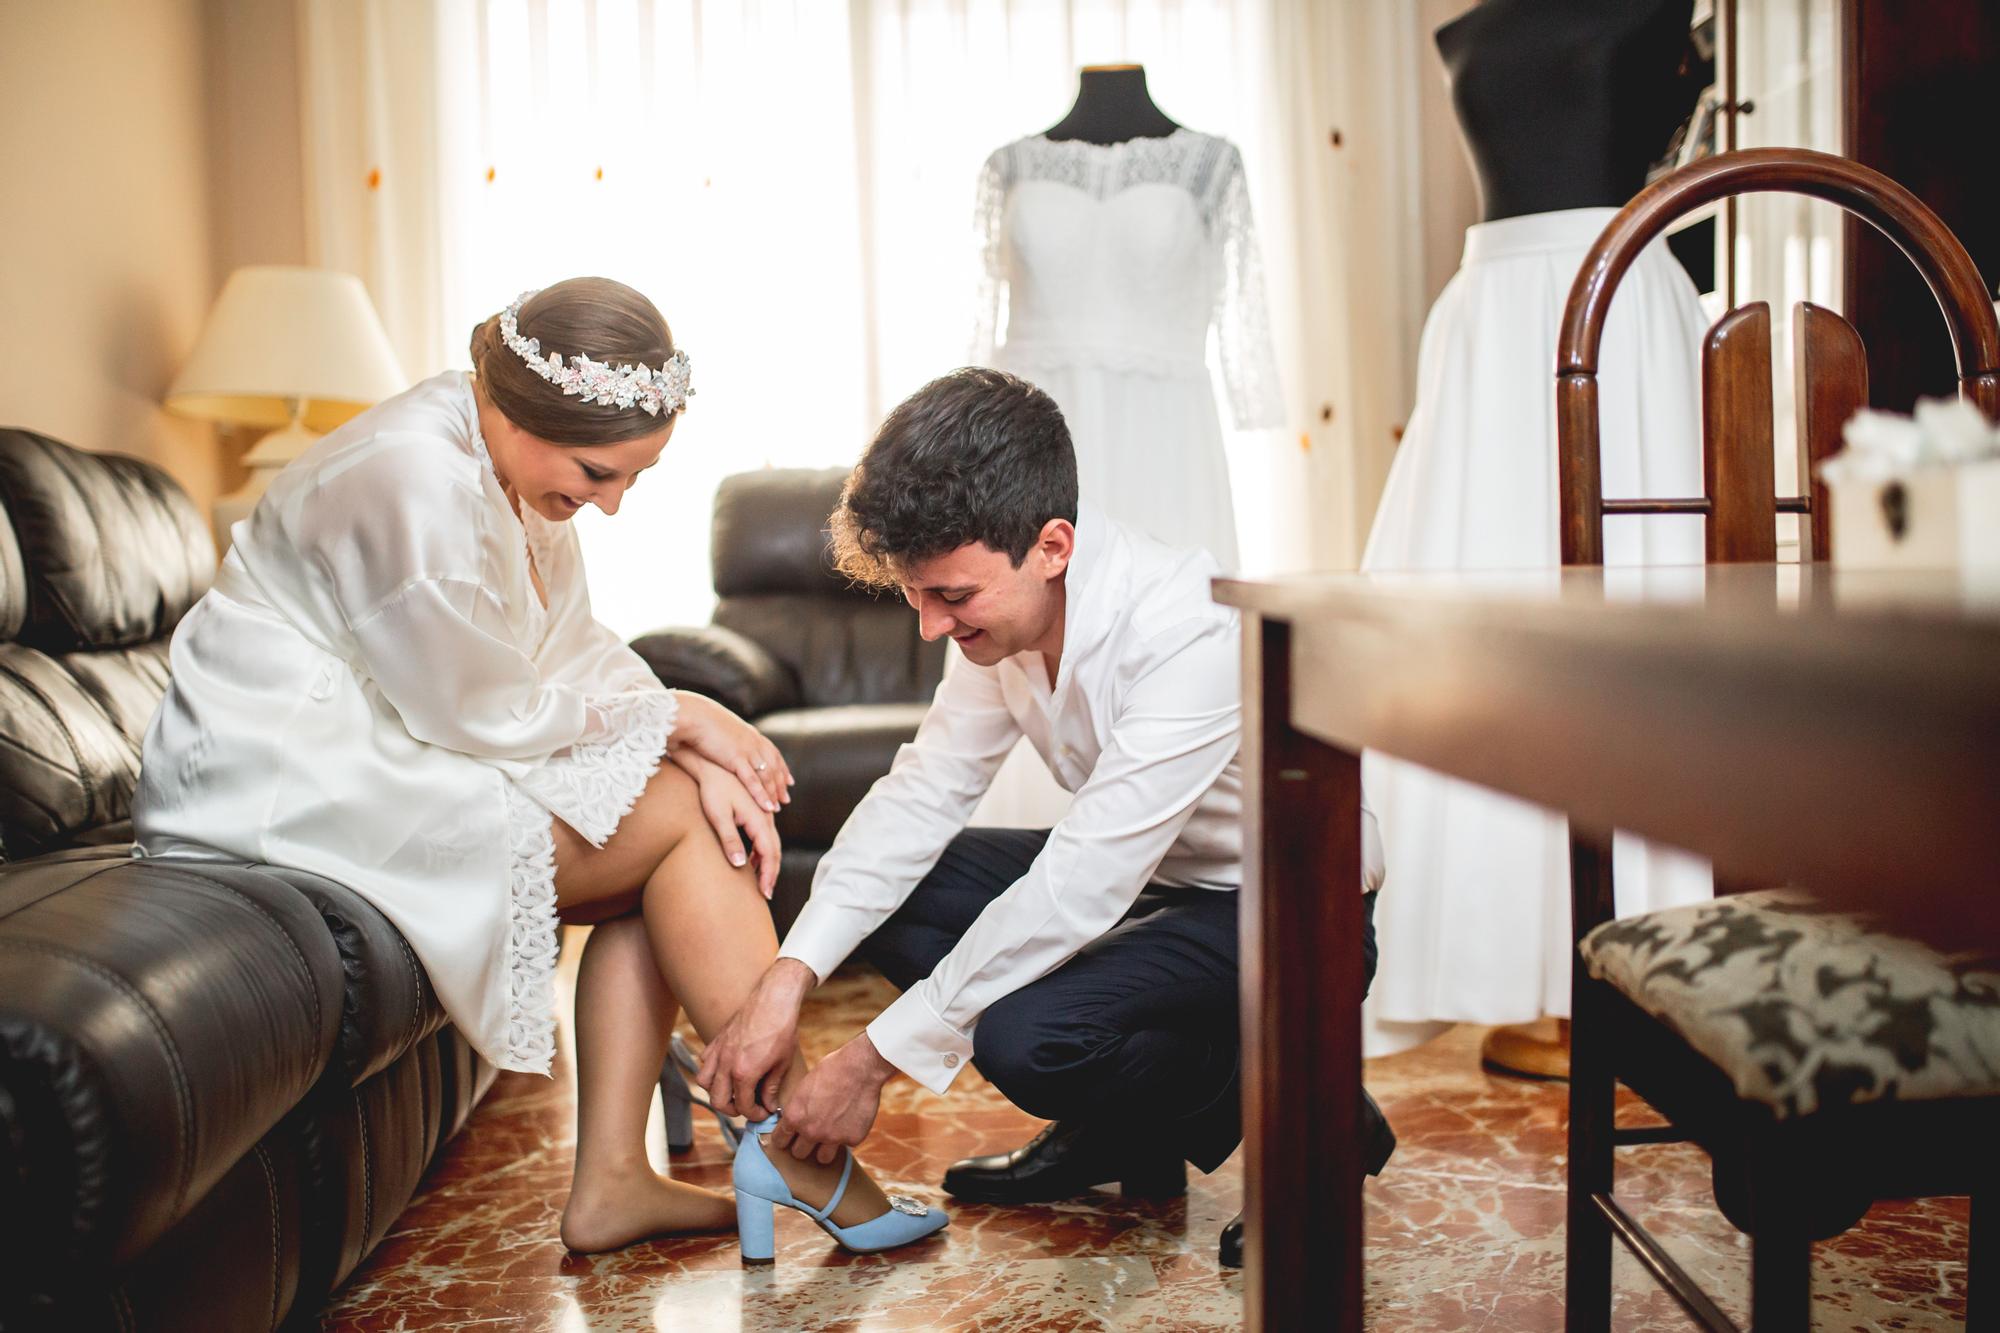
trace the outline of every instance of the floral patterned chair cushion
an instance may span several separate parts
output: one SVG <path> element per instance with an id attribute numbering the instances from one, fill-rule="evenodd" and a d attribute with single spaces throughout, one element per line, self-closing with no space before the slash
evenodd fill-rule
<path id="1" fill-rule="evenodd" d="M 1770 890 L 1611 921 L 1590 933 L 1581 946 L 1589 971 L 1669 1026 L 1732 1079 L 1740 1096 L 1769 1104 L 1782 1119 L 1841 1104 L 1892 1099 L 1912 1100 L 2000 1094 L 2000 959 L 1990 954 L 1944 955 L 1922 943 L 1872 930 L 1864 917 L 1827 909 L 1795 890 Z"/>

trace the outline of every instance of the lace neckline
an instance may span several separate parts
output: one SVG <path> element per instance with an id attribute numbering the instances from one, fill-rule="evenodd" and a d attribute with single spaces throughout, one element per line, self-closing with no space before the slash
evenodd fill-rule
<path id="1" fill-rule="evenodd" d="M 1146 151 L 1173 143 L 1186 137 L 1205 137 L 1200 132 L 1185 126 L 1178 126 L 1165 136 L 1137 136 L 1107 144 L 1100 144 L 1086 139 L 1052 139 L 1045 133 L 1029 136 L 1023 142 L 1043 144 L 1058 150 L 1072 149 L 1110 155 L 1127 150 Z"/>
<path id="2" fill-rule="evenodd" d="M 997 202 L 1016 186 L 1027 182 L 1046 182 L 1073 187 L 1101 200 L 1140 184 L 1163 184 L 1181 187 L 1193 197 L 1206 225 L 1211 223 L 1221 193 L 1241 172 L 1234 146 L 1220 137 L 1182 126 L 1169 135 L 1140 137 L 1103 145 L 1084 140 L 1050 140 L 1045 133 L 1016 140 L 992 154 L 985 175 Z"/>

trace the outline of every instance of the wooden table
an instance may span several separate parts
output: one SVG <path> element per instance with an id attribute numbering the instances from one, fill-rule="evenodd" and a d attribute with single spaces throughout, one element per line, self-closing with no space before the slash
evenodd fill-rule
<path id="1" fill-rule="evenodd" d="M 1215 582 L 1216 599 L 1244 612 L 1246 882 L 1242 900 L 1247 1328 L 1360 1328 L 1362 1223 L 1357 1091 L 1360 1073 L 1360 751 L 1372 748 L 1552 807 L 1595 829 L 1621 828 L 1705 854 L 1732 879 L 1802 884 L 1829 898 L 1891 906 L 1912 931 L 2000 938 L 2000 576 L 1838 574 L 1822 566 L 1724 565 L 1643 570 L 1585 568 L 1488 575 L 1343 575 Z"/>

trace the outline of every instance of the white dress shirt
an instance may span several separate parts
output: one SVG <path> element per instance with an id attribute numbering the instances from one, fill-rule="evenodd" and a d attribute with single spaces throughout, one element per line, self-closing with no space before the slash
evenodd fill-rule
<path id="1" fill-rule="evenodd" d="M 943 1093 L 972 1055 L 975 1025 L 992 1003 L 1051 972 L 1119 922 L 1148 884 L 1232 892 L 1242 883 L 1240 634 L 1235 610 L 1214 604 L 1209 585 L 1218 568 L 1207 553 L 1172 549 L 1111 521 L 1087 502 L 1080 509 L 1075 550 L 1068 568 L 1063 650 L 1053 689 L 1039 653 L 1022 652 L 989 667 L 962 661 L 946 676 L 917 734 L 857 808 L 819 864 L 811 897 L 779 951 L 825 977 L 908 898 L 966 822 L 1017 738 L 1024 734 L 1074 801 L 1027 873 L 991 903 L 934 971 L 875 1018 L 867 1032 L 884 1057 L 933 1091 Z M 1372 816 L 1364 811 L 1364 879 L 1371 890 L 1382 880 L 1380 845 Z"/>

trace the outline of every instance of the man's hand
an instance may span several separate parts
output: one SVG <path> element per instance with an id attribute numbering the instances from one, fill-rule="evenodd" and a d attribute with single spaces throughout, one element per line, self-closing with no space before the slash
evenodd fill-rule
<path id="1" fill-rule="evenodd" d="M 815 1156 L 824 1164 L 836 1161 L 840 1147 L 855 1148 L 866 1138 L 879 1111 L 882 1088 L 898 1069 L 882 1056 L 864 1030 L 827 1057 L 787 1094 L 781 1122 L 768 1141 L 772 1149 L 789 1150 L 800 1161 Z"/>
<path id="2" fill-rule="evenodd" d="M 694 1079 L 709 1093 L 711 1103 L 724 1114 L 742 1115 L 756 1121 L 767 1117 L 778 1100 L 778 1087 L 796 1053 L 798 1017 L 803 1000 L 818 982 L 811 969 L 794 958 L 779 958 L 768 968 L 751 995 L 709 1043 Z"/>

